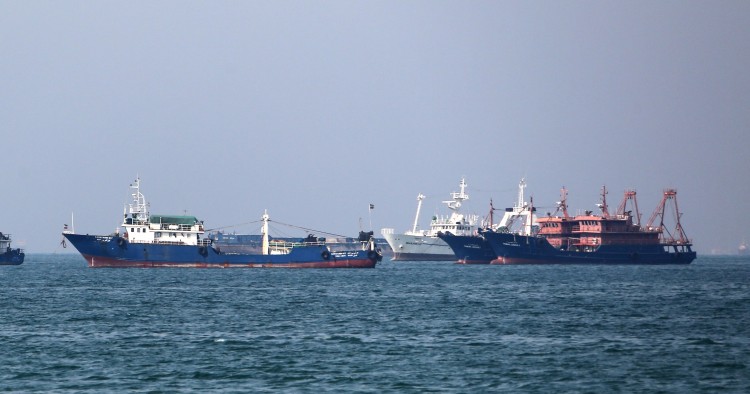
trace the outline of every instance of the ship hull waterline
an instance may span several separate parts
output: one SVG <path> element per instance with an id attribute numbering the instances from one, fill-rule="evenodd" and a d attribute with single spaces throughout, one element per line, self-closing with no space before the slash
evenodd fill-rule
<path id="1" fill-rule="evenodd" d="M 439 233 L 438 237 L 448 245 L 454 253 L 456 264 L 477 265 L 488 264 L 497 257 L 492 249 L 486 241 L 481 236 L 475 235 L 454 235 L 450 233 Z"/>
<path id="2" fill-rule="evenodd" d="M 4 254 L 0 254 L 0 265 L 21 265 L 24 261 L 25 257 L 25 253 L 15 251 L 11 251 Z"/>
<path id="3" fill-rule="evenodd" d="M 101 236 L 70 234 L 64 234 L 73 246 L 77 249 L 92 268 L 374 268 L 378 260 L 378 255 L 373 251 L 359 250 L 330 252 L 322 245 L 294 247 L 288 254 L 236 254 L 219 252 L 210 246 L 131 243 L 123 238 L 115 236 Z"/>
<path id="4" fill-rule="evenodd" d="M 490 264 L 601 264 L 624 265 L 657 265 L 690 264 L 696 257 L 696 253 L 689 248 L 683 251 L 679 250 L 667 251 L 664 245 L 657 244 L 649 245 L 601 245 L 595 251 L 587 252 L 567 251 L 554 249 L 545 238 L 499 233 L 485 232 L 483 235 L 497 256 Z"/>
<path id="5" fill-rule="evenodd" d="M 442 240 L 436 237 L 408 235 L 402 234 L 383 234 L 393 253 L 392 261 L 455 261 L 455 255 L 449 246 Z"/>

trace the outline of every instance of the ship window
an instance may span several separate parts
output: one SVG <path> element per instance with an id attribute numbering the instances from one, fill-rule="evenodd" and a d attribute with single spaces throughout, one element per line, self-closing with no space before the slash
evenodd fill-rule
<path id="1" fill-rule="evenodd" d="M 134 228 L 130 228 L 130 232 L 134 232 Z"/>

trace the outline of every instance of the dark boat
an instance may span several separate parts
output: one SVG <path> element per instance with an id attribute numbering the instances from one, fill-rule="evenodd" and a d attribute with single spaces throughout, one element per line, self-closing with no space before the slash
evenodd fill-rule
<path id="1" fill-rule="evenodd" d="M 478 231 L 473 234 L 454 234 L 447 231 L 438 233 L 438 237 L 448 244 L 454 253 L 457 264 L 489 264 L 498 257 L 488 242 Z M 525 179 L 521 179 L 519 185 L 518 198 L 514 206 L 506 209 L 503 217 L 499 223 L 494 224 L 494 215 L 495 209 L 491 200 L 488 214 L 482 222 L 482 227 L 485 231 L 489 230 L 493 231 L 508 232 L 514 231 L 524 234 L 529 234 L 535 220 L 534 210 L 530 208 L 530 204 L 524 200 L 524 191 L 526 187 Z"/>
<path id="2" fill-rule="evenodd" d="M 11 248 L 11 239 L 9 234 L 0 233 L 0 265 L 19 265 L 23 263 L 25 258 L 25 254 L 22 249 L 18 248 L 14 249 Z"/>
<path id="3" fill-rule="evenodd" d="M 232 253 L 222 251 L 214 246 L 209 238 L 204 238 L 204 223 L 193 216 L 150 215 L 144 198 L 140 191 L 140 179 L 132 185 L 134 201 L 125 215 L 122 225 L 124 234 L 90 235 L 77 234 L 66 230 L 63 235 L 82 255 L 91 267 L 172 267 L 227 268 L 238 267 L 261 268 L 372 268 L 382 259 L 371 240 L 358 250 L 331 250 L 322 242 L 270 242 L 268 235 L 269 215 L 263 214 L 263 244 L 260 253 Z"/>
<path id="4" fill-rule="evenodd" d="M 572 217 L 568 216 L 564 189 L 561 204 L 563 216 L 549 216 L 538 219 L 538 232 L 529 235 L 488 230 L 480 231 L 497 256 L 492 264 L 689 264 L 697 257 L 680 223 L 680 214 L 677 206 L 676 193 L 674 189 L 665 190 L 661 202 L 646 225 L 642 227 L 639 223 L 640 219 L 635 198 L 635 191 L 626 191 L 622 202 L 615 215 L 608 214 L 606 200 L 606 188 L 602 190 L 601 215 L 594 215 L 589 210 L 583 215 Z M 676 224 L 672 232 L 665 226 L 664 220 L 667 203 L 672 206 Z M 629 201 L 634 205 L 636 213 L 624 210 Z M 661 220 L 655 225 L 656 218 Z"/>

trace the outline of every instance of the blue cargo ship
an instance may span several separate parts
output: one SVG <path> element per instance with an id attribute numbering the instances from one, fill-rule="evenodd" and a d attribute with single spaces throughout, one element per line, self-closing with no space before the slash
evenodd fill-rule
<path id="1" fill-rule="evenodd" d="M 268 236 L 268 223 L 270 219 L 267 213 L 262 216 L 263 228 L 263 243 L 260 253 L 231 253 L 215 248 L 210 238 L 204 236 L 204 223 L 193 216 L 151 215 L 143 195 L 140 190 L 140 178 L 131 184 L 133 201 L 124 215 L 122 226 L 125 232 L 106 235 L 85 235 L 66 230 L 62 234 L 81 254 L 91 267 L 170 267 L 231 268 L 236 267 L 259 268 L 373 268 L 382 257 L 375 248 L 374 241 L 364 243 L 361 249 L 331 251 L 324 243 L 312 242 L 270 242 Z"/>
<path id="2" fill-rule="evenodd" d="M 0 232 L 0 265 L 19 265 L 24 262 L 25 254 L 22 249 L 17 248 L 12 250 L 11 245 L 11 240 L 10 235 L 4 234 Z"/>
<path id="3" fill-rule="evenodd" d="M 602 202 L 598 205 L 602 212 L 596 216 L 590 211 L 574 217 L 567 215 L 566 192 L 564 188 L 562 201 L 558 203 L 558 212 L 562 211 L 562 216 L 550 215 L 537 219 L 538 227 L 531 233 L 525 234 L 499 230 L 480 230 L 481 235 L 497 255 L 491 264 L 689 264 L 696 258 L 696 254 L 680 223 L 680 214 L 677 207 L 676 190 L 672 189 L 665 190 L 661 202 L 645 226 L 640 226 L 640 216 L 635 198 L 636 194 L 633 190 L 626 191 L 623 200 L 615 214 L 609 214 L 606 201 L 606 188 L 602 188 Z M 673 217 L 677 221 L 672 231 L 663 223 L 668 203 L 673 209 Z M 636 211 L 625 209 L 629 201 Z M 529 207 L 533 209 L 533 199 Z"/>

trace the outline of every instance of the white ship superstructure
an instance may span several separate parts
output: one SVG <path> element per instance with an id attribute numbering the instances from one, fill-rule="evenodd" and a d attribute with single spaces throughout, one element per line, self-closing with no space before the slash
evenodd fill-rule
<path id="1" fill-rule="evenodd" d="M 418 204 L 416 215 L 412 229 L 402 234 L 396 234 L 393 228 L 384 228 L 381 232 L 393 251 L 394 255 L 392 260 L 401 261 L 455 261 L 455 256 L 451 248 L 437 236 L 438 232 L 448 232 L 458 235 L 470 235 L 477 231 L 478 215 L 464 215 L 461 211 L 462 203 L 470 198 L 465 191 L 467 184 L 463 178 L 460 183 L 460 192 L 451 192 L 451 200 L 443 201 L 451 211 L 450 215 L 444 216 L 433 216 L 429 230 L 419 230 L 418 225 L 422 202 L 426 197 L 420 193 L 417 197 Z"/>
<path id="2" fill-rule="evenodd" d="M 516 202 L 512 208 L 506 208 L 505 213 L 499 224 L 488 226 L 494 231 L 516 233 L 522 235 L 532 235 L 535 226 L 537 226 L 537 218 L 533 211 L 537 210 L 531 206 L 530 202 L 525 201 L 524 196 L 524 190 L 526 187 L 525 179 L 522 178 L 519 183 L 518 190 L 518 197 Z M 558 209 L 567 209 L 565 203 L 565 196 L 564 194 L 562 202 L 558 202 Z"/>
<path id="3" fill-rule="evenodd" d="M 124 231 L 121 242 L 128 241 L 132 243 L 185 245 L 201 245 L 206 246 L 210 245 L 210 240 L 200 238 L 204 233 L 203 222 L 192 216 L 158 215 L 150 215 L 145 198 L 140 189 L 140 177 L 131 185 L 133 201 L 125 207 L 122 227 Z M 116 233 L 119 235 L 119 228 Z"/>

